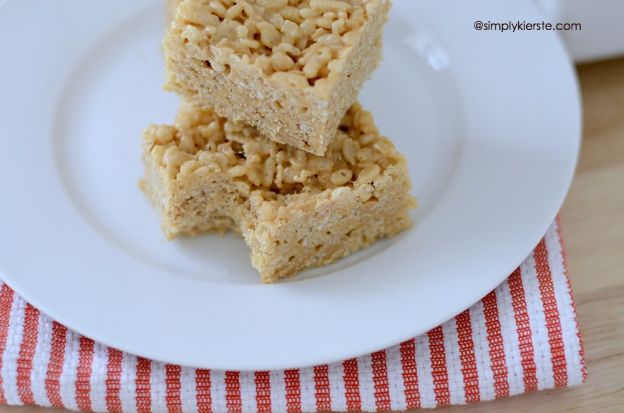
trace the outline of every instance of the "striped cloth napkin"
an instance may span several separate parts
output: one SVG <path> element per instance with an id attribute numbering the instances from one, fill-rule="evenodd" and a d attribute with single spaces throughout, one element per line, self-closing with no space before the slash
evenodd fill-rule
<path id="1" fill-rule="evenodd" d="M 558 226 L 556 222 L 525 262 L 500 286 L 475 305 L 444 324 L 423 335 L 382 351 L 333 364 L 291 370 L 247 372 L 204 370 L 159 363 L 109 348 L 77 334 L 48 318 L 18 296 L 5 283 L 0 288 L 0 401 L 7 404 L 53 406 L 85 411 L 110 412 L 262 412 L 383 411 L 470 403 L 515 395 L 525 392 L 580 384 L 587 378 L 583 354 Z"/>

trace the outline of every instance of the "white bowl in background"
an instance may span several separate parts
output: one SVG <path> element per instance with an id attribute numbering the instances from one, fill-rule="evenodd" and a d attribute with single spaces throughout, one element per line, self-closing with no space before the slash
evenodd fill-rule
<path id="1" fill-rule="evenodd" d="M 534 0 L 544 15 L 547 21 L 554 23 L 582 23 L 582 30 L 564 31 L 559 32 L 572 58 L 577 62 L 596 60 L 624 54 L 624 1 L 620 0 Z"/>

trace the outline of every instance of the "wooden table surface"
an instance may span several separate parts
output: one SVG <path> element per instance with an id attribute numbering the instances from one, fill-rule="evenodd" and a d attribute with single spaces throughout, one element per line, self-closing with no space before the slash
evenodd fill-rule
<path id="1" fill-rule="evenodd" d="M 584 339 L 589 375 L 587 383 L 580 387 L 532 393 L 497 401 L 468 406 L 445 408 L 438 411 L 465 412 L 602 412 L 624 412 L 624 59 L 579 66 L 579 71 L 584 102 L 584 136 L 578 172 L 562 212 L 562 227 L 568 250 L 569 268 L 575 293 L 581 330 Z M 0 413 L 62 413 L 57 409 L 0 406 Z"/>

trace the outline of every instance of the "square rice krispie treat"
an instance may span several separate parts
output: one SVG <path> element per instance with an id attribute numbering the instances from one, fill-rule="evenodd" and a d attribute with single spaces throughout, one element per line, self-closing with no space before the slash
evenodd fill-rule
<path id="1" fill-rule="evenodd" d="M 364 81 L 372 72 L 380 60 L 382 31 L 390 6 L 389 0 L 184 0 L 178 6 L 176 15 L 164 40 L 167 74 L 166 88 L 175 91 L 192 104 L 212 109 L 221 116 L 257 127 L 261 134 L 278 143 L 285 143 L 317 155 L 325 153 L 346 110 L 353 104 Z"/>
<path id="2" fill-rule="evenodd" d="M 219 117 L 209 110 L 183 105 L 174 126 L 150 126 L 144 134 L 143 153 L 145 176 L 142 186 L 162 215 L 162 227 L 168 238 L 179 235 L 232 229 L 241 233 L 251 249 L 252 264 L 260 272 L 262 281 L 268 283 L 292 275 L 305 268 L 327 264 L 367 246 L 379 238 L 392 236 L 410 226 L 409 209 L 414 207 L 406 161 L 387 138 L 380 136 L 370 114 L 356 104 L 348 110 L 340 123 L 337 134 L 324 157 L 319 157 L 283 144 L 278 144 L 260 136 L 255 128 Z"/>

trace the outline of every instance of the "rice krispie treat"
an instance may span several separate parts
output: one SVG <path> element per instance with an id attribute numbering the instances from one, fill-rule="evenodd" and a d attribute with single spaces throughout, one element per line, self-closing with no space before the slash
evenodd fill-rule
<path id="1" fill-rule="evenodd" d="M 305 268 L 327 264 L 367 246 L 379 238 L 391 236 L 410 226 L 409 209 L 414 207 L 406 161 L 389 140 L 379 135 L 370 114 L 355 103 L 343 117 L 336 136 L 324 157 L 319 157 L 283 144 L 278 144 L 260 136 L 255 128 L 219 117 L 209 110 L 183 106 L 174 126 L 150 126 L 143 135 L 143 155 L 145 177 L 142 186 L 162 215 L 162 227 L 168 239 L 179 235 L 233 229 L 241 233 L 251 249 L 251 263 L 260 272 L 262 281 L 269 283 L 294 274 Z"/>
<path id="2" fill-rule="evenodd" d="M 211 108 L 221 116 L 256 126 L 261 134 L 278 143 L 285 143 L 319 156 L 325 153 L 345 112 L 355 101 L 359 90 L 381 59 L 382 29 L 390 7 L 390 0 L 182 0 L 177 9 L 177 14 L 164 40 L 167 74 L 166 88 L 175 91 L 192 104 Z"/>

